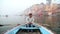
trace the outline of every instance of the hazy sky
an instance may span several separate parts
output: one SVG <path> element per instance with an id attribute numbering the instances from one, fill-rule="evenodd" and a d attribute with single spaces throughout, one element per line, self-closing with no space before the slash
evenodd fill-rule
<path id="1" fill-rule="evenodd" d="M 46 0 L 0 0 L 0 14 L 2 15 L 6 15 L 6 14 L 10 15 L 21 14 L 23 13 L 25 9 L 26 9 L 34 4 L 40 4 L 41 2 L 46 3 Z M 52 1 L 58 3 L 60 2 L 60 0 L 54 0 L 56 1 Z"/>

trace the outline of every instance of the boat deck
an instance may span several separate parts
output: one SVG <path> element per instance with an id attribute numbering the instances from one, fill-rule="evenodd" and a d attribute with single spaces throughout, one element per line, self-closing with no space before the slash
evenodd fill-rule
<path id="1" fill-rule="evenodd" d="M 28 23 L 28 27 L 25 25 L 18 26 L 7 32 L 4 34 L 53 34 L 51 31 L 46 29 L 45 27 L 41 26 L 37 27 L 39 26 L 33 24 L 32 23 L 30 27 Z"/>
<path id="2" fill-rule="evenodd" d="M 41 34 L 40 30 L 38 29 L 32 29 L 34 30 L 28 29 L 29 30 L 23 29 L 24 30 L 21 29 L 15 34 Z"/>

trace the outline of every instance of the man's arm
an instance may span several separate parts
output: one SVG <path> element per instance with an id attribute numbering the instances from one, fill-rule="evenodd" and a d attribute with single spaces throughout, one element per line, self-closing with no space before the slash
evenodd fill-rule
<path id="1" fill-rule="evenodd" d="M 32 18 L 32 23 L 34 23 L 34 18 Z"/>
<path id="2" fill-rule="evenodd" d="M 28 18 L 26 18 L 26 23 L 29 23 Z"/>

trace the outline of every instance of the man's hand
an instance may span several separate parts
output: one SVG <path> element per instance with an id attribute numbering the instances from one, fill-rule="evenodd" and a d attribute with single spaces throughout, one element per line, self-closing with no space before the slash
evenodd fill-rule
<path id="1" fill-rule="evenodd" d="M 32 24 L 30 21 L 29 24 Z"/>

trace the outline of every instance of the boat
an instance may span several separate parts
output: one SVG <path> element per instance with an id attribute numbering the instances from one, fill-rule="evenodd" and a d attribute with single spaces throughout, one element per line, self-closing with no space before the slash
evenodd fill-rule
<path id="1" fill-rule="evenodd" d="M 20 25 L 11 29 L 12 30 L 9 30 L 5 33 L 3 34 L 54 34 L 51 30 L 47 29 L 47 28 L 35 23 L 34 23 L 30 25 L 32 26 L 31 27 L 27 26 L 29 27 L 26 26 L 27 24 Z M 29 24 L 28 23 L 28 25 L 29 25 Z"/>
<path id="2" fill-rule="evenodd" d="M 0 23 L 0 26 L 4 26 L 5 25 L 1 25 Z"/>

